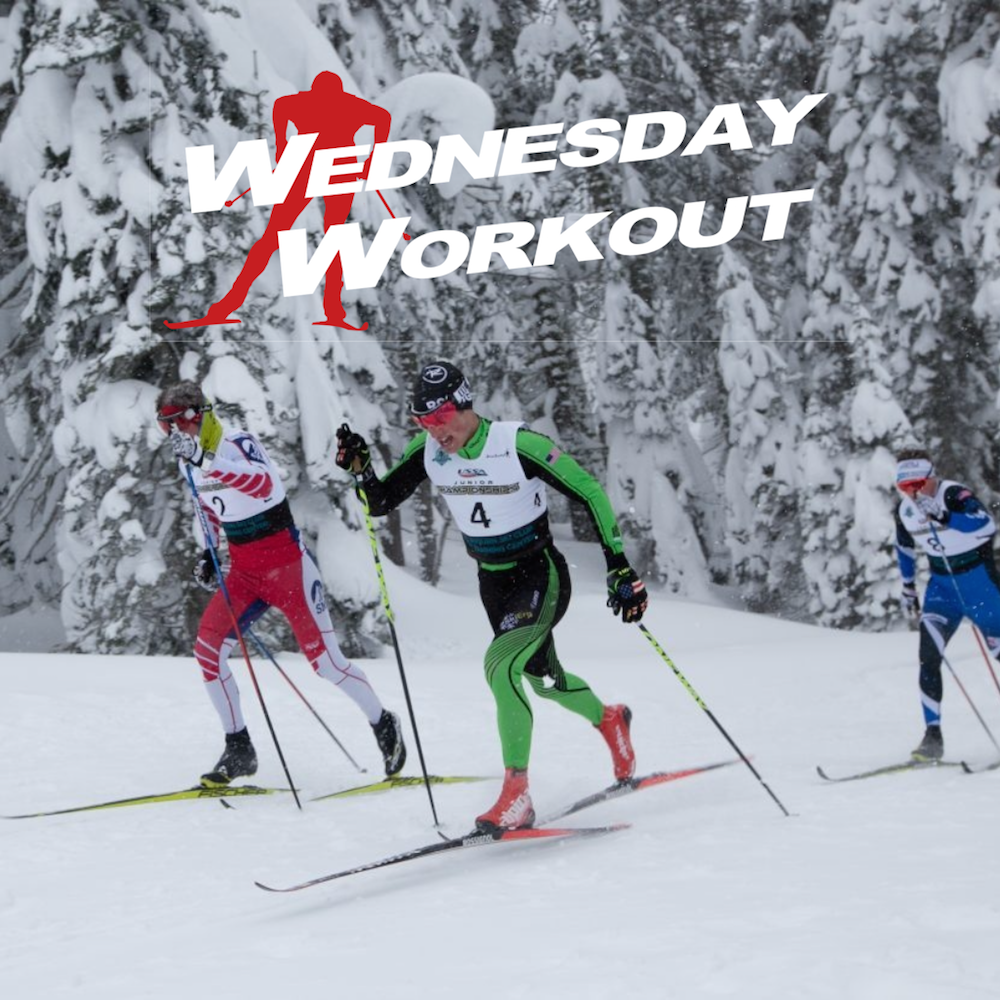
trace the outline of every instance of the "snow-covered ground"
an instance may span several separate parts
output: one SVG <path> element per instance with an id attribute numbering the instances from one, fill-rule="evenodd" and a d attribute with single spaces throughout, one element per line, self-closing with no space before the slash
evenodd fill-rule
<path id="1" fill-rule="evenodd" d="M 786 818 L 743 764 L 645 792 L 580 813 L 575 824 L 630 821 L 632 829 L 600 840 L 458 852 L 277 897 L 256 889 L 254 879 L 278 885 L 333 871 L 437 839 L 423 788 L 317 803 L 308 798 L 378 777 L 377 749 L 359 712 L 290 653 L 280 660 L 368 774 L 357 773 L 268 662 L 256 669 L 305 809 L 299 813 L 289 796 L 175 803 L 0 823 L 0 993 L 5 998 L 272 1000 L 276 997 L 537 998 L 738 998 L 742 1000 L 957 1000 L 1000 996 L 999 771 L 969 776 L 951 768 L 828 786 L 814 774 L 817 762 L 838 773 L 903 758 L 920 737 L 914 633 L 849 635 L 661 597 L 651 605 L 647 625 L 794 816 Z M 215 761 L 223 742 L 193 661 L 35 653 L 0 654 L 0 813 L 20 813 L 184 787 Z M 491 698 L 480 669 L 489 629 L 471 587 L 472 567 L 454 560 L 444 588 L 432 591 L 389 565 L 388 580 L 425 756 L 431 772 L 500 776 Z M 640 770 L 666 769 L 731 757 L 723 737 L 637 630 L 621 624 L 603 607 L 601 561 L 595 547 L 566 545 L 577 583 L 572 608 L 557 634 L 564 662 L 589 680 L 602 699 L 631 704 Z M 579 718 L 537 702 L 532 791 L 540 813 L 606 784 L 611 773 L 604 744 Z M 987 763 L 996 753 L 950 678 L 946 680 L 945 731 L 949 758 Z M 951 646 L 951 662 L 994 731 L 1000 731 L 1000 701 L 971 633 L 964 625 Z M 465 833 L 500 783 L 437 787 L 434 800 L 447 833 Z M 260 784 L 285 784 L 244 667 L 239 667 L 244 703 L 261 757 Z M 386 702 L 406 712 L 392 651 L 364 665 Z M 410 774 L 419 773 L 412 736 Z"/>
<path id="2" fill-rule="evenodd" d="M 38 606 L 31 606 L 13 614 L 0 616 L 0 651 L 21 652 L 45 652 L 59 647 L 66 643 L 66 635 L 58 611 Z"/>

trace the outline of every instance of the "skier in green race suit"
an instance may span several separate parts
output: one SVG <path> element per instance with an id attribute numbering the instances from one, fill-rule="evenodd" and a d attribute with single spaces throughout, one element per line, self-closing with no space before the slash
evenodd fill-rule
<path id="1" fill-rule="evenodd" d="M 635 758 L 630 737 L 631 711 L 624 705 L 604 705 L 584 680 L 564 670 L 557 655 L 551 631 L 567 610 L 571 591 L 567 562 L 554 545 L 547 517 L 546 485 L 585 506 L 597 532 L 607 564 L 608 604 L 627 623 L 640 621 L 648 602 L 646 589 L 624 555 L 620 532 L 608 497 L 598 482 L 550 439 L 515 422 L 493 422 L 475 413 L 470 385 L 455 365 L 441 360 L 424 366 L 412 392 L 410 410 L 421 430 L 383 479 L 376 476 L 365 439 L 344 424 L 338 432 L 337 465 L 353 474 L 366 495 L 373 515 L 384 515 L 406 500 L 423 480 L 429 479 L 445 498 L 464 539 L 468 554 L 478 561 L 480 595 L 495 634 L 485 656 L 485 675 L 495 698 L 505 777 L 498 801 L 475 821 L 481 832 L 530 827 L 535 819 L 527 778 L 533 719 L 522 681 L 525 677 L 535 693 L 583 717 L 598 729 L 611 751 L 615 780 L 625 781 L 635 774 Z"/>

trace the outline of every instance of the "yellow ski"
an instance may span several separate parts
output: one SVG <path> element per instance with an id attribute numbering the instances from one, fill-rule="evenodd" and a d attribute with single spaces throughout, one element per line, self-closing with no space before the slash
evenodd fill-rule
<path id="1" fill-rule="evenodd" d="M 333 798 L 345 797 L 386 791 L 399 788 L 424 786 L 425 782 L 423 776 L 394 776 L 380 781 L 346 789 L 313 798 L 311 801 L 320 801 Z M 490 778 L 474 776 L 443 776 L 429 775 L 428 779 L 430 783 L 435 785 L 484 781 Z"/>
<path id="2" fill-rule="evenodd" d="M 139 796 L 62 809 L 25 814 L 5 816 L 0 817 L 4 819 L 13 819 L 34 818 L 139 805 L 190 799 L 268 795 L 289 792 L 287 788 L 269 788 L 249 785 L 208 788 L 199 786 L 166 793 Z"/>

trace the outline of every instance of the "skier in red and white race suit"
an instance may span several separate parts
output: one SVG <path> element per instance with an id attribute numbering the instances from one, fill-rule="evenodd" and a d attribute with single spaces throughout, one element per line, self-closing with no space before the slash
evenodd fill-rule
<path id="1" fill-rule="evenodd" d="M 226 785 L 234 778 L 256 774 L 257 757 L 242 714 L 239 689 L 227 661 L 239 641 L 235 621 L 242 632 L 273 606 L 285 614 L 300 646 L 316 673 L 332 683 L 358 705 L 372 726 L 389 777 L 402 769 L 406 755 L 398 716 L 385 710 L 364 673 L 341 652 L 331 621 L 318 568 L 296 528 L 281 479 L 258 438 L 238 428 L 225 432 L 197 383 L 182 382 L 163 389 L 157 401 L 157 420 L 170 442 L 185 479 L 189 468 L 211 536 L 195 568 L 195 579 L 206 589 L 217 583 L 211 549 L 217 549 L 221 532 L 227 537 L 230 565 L 222 589 L 216 590 L 201 618 L 194 649 L 209 696 L 220 718 L 226 737 L 226 747 L 215 768 L 200 778 L 207 787 Z"/>

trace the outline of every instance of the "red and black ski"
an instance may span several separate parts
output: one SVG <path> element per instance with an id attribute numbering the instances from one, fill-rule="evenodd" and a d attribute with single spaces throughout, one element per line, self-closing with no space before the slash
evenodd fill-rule
<path id="1" fill-rule="evenodd" d="M 530 842 L 535 843 L 569 839 L 595 837 L 627 829 L 630 824 L 616 824 L 608 826 L 584 828 L 546 828 L 542 827 L 519 830 L 501 830 L 494 833 L 473 832 L 459 838 L 448 839 L 425 845 L 388 857 L 285 887 L 274 887 L 255 881 L 258 887 L 266 891 L 284 893 L 297 891 L 320 884 L 360 873 L 390 866 L 449 851 L 512 842 Z"/>
<path id="2" fill-rule="evenodd" d="M 535 842 L 599 836 L 629 828 L 630 824 L 625 823 L 585 828 L 552 827 L 547 824 L 602 802 L 658 785 L 726 767 L 740 762 L 739 758 L 666 772 L 657 772 L 619 782 L 576 801 L 549 816 L 535 828 L 515 831 L 499 831 L 493 834 L 474 832 L 459 838 L 447 839 L 382 859 L 286 887 L 275 887 L 255 882 L 259 888 L 272 892 L 291 892 L 359 873 L 389 866 L 444 852 L 499 843 L 517 842 Z"/>
<path id="3" fill-rule="evenodd" d="M 576 801 L 547 816 L 540 824 L 545 825 L 600 803 L 658 785 L 678 780 L 740 763 L 739 757 L 730 760 L 665 772 L 657 772 L 621 781 Z"/>

